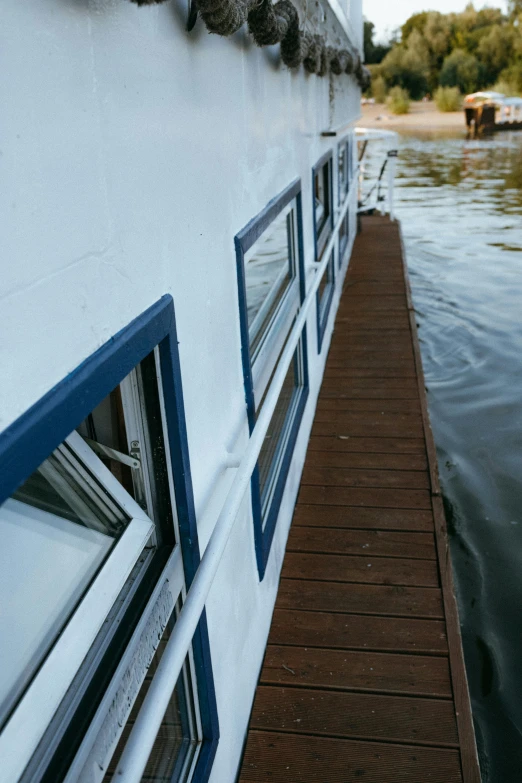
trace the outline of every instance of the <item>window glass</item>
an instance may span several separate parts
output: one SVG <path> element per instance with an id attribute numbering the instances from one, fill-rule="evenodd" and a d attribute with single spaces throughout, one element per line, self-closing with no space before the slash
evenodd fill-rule
<path id="1" fill-rule="evenodd" d="M 303 384 L 299 364 L 299 348 L 293 360 L 289 367 L 266 435 L 260 453 L 258 463 L 262 513 L 265 518 L 272 496 L 274 487 L 285 451 L 286 436 L 292 423 L 292 414 L 294 403 L 299 396 L 299 389 Z"/>
<path id="2" fill-rule="evenodd" d="M 333 295 L 335 279 L 334 258 L 334 251 L 332 251 L 328 264 L 322 276 L 317 292 L 317 315 L 318 337 L 318 350 L 321 351 L 323 337 L 326 327 Z"/>
<path id="3" fill-rule="evenodd" d="M 276 199 L 236 237 L 241 313 L 243 331 L 242 344 L 250 429 L 254 428 L 272 384 L 301 305 L 302 287 L 300 278 L 303 263 L 299 229 L 301 206 L 300 184 L 296 182 Z M 305 362 L 307 341 L 304 327 L 293 362 L 288 370 L 260 452 L 257 468 L 252 478 L 252 492 L 256 557 L 261 578 L 263 578 L 294 445 L 308 394 L 308 384 Z M 323 176 L 319 183 L 320 190 L 317 207 L 330 210 L 329 193 Z M 248 327 L 248 345 L 246 341 L 245 320 Z M 260 236 L 250 245 L 259 230 Z"/>
<path id="4" fill-rule="evenodd" d="M 101 783 L 118 742 L 122 748 L 156 671 L 186 595 L 184 563 L 193 571 L 198 563 L 197 532 L 191 510 L 191 488 L 188 480 L 182 405 L 173 405 L 170 394 L 182 402 L 172 302 L 167 296 L 151 312 L 112 339 L 93 356 L 88 378 L 77 373 L 56 388 L 55 406 L 40 404 L 40 448 L 47 441 L 47 458 L 35 469 L 37 460 L 27 447 L 27 423 L 34 421 L 34 411 L 20 420 L 15 451 L 20 485 L 0 506 L 0 740 L 8 753 L 6 773 L 10 780 L 83 780 L 86 774 Z M 209 757 L 199 755 L 205 743 L 212 754 L 217 721 L 206 631 L 200 626 L 194 635 L 180 679 L 168 707 L 146 773 L 150 780 L 187 783 Z M 85 399 L 99 400 L 110 387 L 107 380 L 134 356 L 137 365 L 85 418 Z M 188 547 L 182 553 L 175 495 L 179 492 Z M 58 447 L 49 453 L 60 436 L 55 432 L 72 430 Z M 196 673 L 196 659 L 205 684 L 200 693 Z M 21 742 L 20 726 L 28 727 Z M 162 396 L 168 392 L 170 407 Z M 107 358 L 115 363 L 107 369 Z"/>
<path id="5" fill-rule="evenodd" d="M 339 186 L 339 201 L 341 202 L 348 189 L 348 171 L 347 148 L 346 143 L 340 143 L 338 150 L 338 168 L 339 180 L 338 178 Z"/>
<path id="6" fill-rule="evenodd" d="M 81 603 L 89 609 L 81 616 L 96 617 L 89 636 L 82 637 L 83 626 L 76 629 L 83 653 L 78 658 L 79 666 L 92 645 L 109 645 L 115 628 L 106 620 L 114 605 L 109 597 L 105 606 L 92 601 L 90 590 L 96 580 L 110 578 L 110 595 L 122 596 L 138 586 L 161 547 L 163 563 L 176 544 L 177 532 L 163 430 L 157 359 L 153 351 L 95 408 L 77 428 L 0 507 L 0 660 L 0 721 L 24 702 L 24 691 L 35 677 L 43 676 L 38 667 L 55 646 L 59 654 L 61 638 Z M 181 758 L 194 757 L 203 739 L 195 717 L 196 689 L 188 663 L 169 706 L 148 767 L 151 780 L 180 780 L 189 780 L 179 765 Z M 172 613 L 143 690 L 148 688 L 176 618 L 175 599 Z M 176 584 L 184 584 L 182 558 L 177 559 Z M 114 566 L 122 581 L 114 583 Z M 153 583 L 143 589 L 150 593 Z M 135 713 L 144 697 L 134 706 Z M 104 588 L 95 594 L 102 597 Z"/>
<path id="7" fill-rule="evenodd" d="M 85 438 L 104 464 L 124 487 L 129 494 L 142 505 L 141 499 L 134 485 L 132 467 L 121 460 L 121 455 L 129 456 L 130 446 L 127 436 L 123 406 L 121 389 L 119 385 L 98 405 L 78 427 L 78 432 Z M 118 453 L 112 455 L 111 450 Z M 104 446 L 105 450 L 100 447 Z"/>
<path id="8" fill-rule="evenodd" d="M 189 780 L 191 771 L 199 748 L 197 740 L 196 707 L 189 684 L 190 676 L 190 665 L 187 659 L 170 700 L 143 775 L 143 780 L 152 783 L 184 783 Z M 173 628 L 175 620 L 173 615 L 168 623 L 144 681 L 139 692 L 107 771 L 102 783 L 110 783 L 115 772 L 141 706 L 147 694 L 157 670 Z"/>
<path id="9" fill-rule="evenodd" d="M 341 223 L 339 230 L 339 258 L 338 262 L 339 268 L 342 264 L 346 247 L 348 242 L 349 236 L 349 228 L 350 212 L 349 207 L 344 218 Z"/>
<path id="10" fill-rule="evenodd" d="M 294 258 L 295 236 L 295 221 L 294 206 L 292 203 L 276 217 L 269 227 L 255 243 L 245 256 L 245 279 L 249 336 L 251 354 L 254 355 L 293 279 L 296 275 Z"/>
<path id="11" fill-rule="evenodd" d="M 334 282 L 334 254 L 333 251 L 330 260 L 323 275 L 318 289 L 318 293 L 321 311 L 323 311 L 325 307 L 326 301 L 328 299 L 329 291 Z"/>
<path id="12" fill-rule="evenodd" d="M 315 216 L 316 233 L 319 238 L 330 216 L 330 198 L 329 175 L 330 167 L 328 162 L 314 175 L 314 194 Z"/>
<path id="13" fill-rule="evenodd" d="M 333 229 L 331 196 L 332 194 L 332 160 L 330 156 L 327 161 L 319 167 L 314 169 L 313 181 L 314 195 L 314 216 L 315 238 L 315 254 L 316 260 L 319 260 Z"/>
<path id="14" fill-rule="evenodd" d="M 57 637 L 84 593 L 86 588 L 131 520 L 101 484 L 80 461 L 69 445 L 63 443 L 0 508 L 0 532 L 2 540 L 0 551 L 0 592 L 2 608 L 0 615 L 0 701 L 5 711 L 35 670 Z"/>

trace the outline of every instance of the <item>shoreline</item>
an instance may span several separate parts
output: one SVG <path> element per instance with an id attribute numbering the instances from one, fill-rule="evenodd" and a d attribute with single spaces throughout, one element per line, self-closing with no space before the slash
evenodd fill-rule
<path id="1" fill-rule="evenodd" d="M 410 130 L 427 132 L 436 131 L 467 132 L 463 110 L 455 112 L 440 112 L 433 101 L 425 102 L 411 102 L 409 114 L 395 115 L 390 112 L 385 104 L 366 104 L 361 106 L 361 116 L 358 125 L 369 128 L 379 128 L 404 131 Z"/>

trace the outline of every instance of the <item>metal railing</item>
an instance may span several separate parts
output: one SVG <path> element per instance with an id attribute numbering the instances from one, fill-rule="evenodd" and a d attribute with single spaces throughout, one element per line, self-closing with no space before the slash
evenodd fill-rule
<path id="1" fill-rule="evenodd" d="M 359 179 L 358 213 L 369 213 L 377 210 L 384 214 L 388 212 L 390 219 L 394 220 L 394 185 L 396 162 L 398 151 L 398 136 L 396 132 L 376 129 L 357 128 L 355 137 L 358 143 Z M 367 153 L 370 142 L 381 142 L 378 152 L 380 165 L 372 171 L 375 166 L 375 160 L 372 160 L 372 166 L 368 165 Z"/>

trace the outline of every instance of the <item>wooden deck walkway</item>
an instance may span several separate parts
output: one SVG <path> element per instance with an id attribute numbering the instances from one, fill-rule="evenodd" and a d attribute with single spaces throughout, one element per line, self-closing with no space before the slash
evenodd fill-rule
<path id="1" fill-rule="evenodd" d="M 476 783 L 480 781 L 433 441 L 429 424 L 416 328 L 397 224 L 380 217 L 367 217 L 355 245 L 336 322 L 286 554 L 267 649 L 251 719 L 239 783 L 349 783 Z"/>

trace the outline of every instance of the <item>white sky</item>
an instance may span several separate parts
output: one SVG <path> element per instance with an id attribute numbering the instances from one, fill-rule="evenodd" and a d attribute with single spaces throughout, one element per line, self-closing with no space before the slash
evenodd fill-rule
<path id="1" fill-rule="evenodd" d="M 365 18 L 375 24 L 374 42 L 386 40 L 393 31 L 404 23 L 412 14 L 427 10 L 434 10 L 443 13 L 462 11 L 469 0 L 363 0 L 363 12 Z M 505 0 L 489 0 L 485 2 L 481 0 L 477 0 L 474 4 L 477 9 L 487 6 L 499 7 L 505 11 L 507 4 Z"/>

